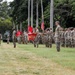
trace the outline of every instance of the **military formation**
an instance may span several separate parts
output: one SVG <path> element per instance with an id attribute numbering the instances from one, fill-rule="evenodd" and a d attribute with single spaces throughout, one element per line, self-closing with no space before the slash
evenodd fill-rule
<path id="1" fill-rule="evenodd" d="M 48 47 L 52 48 L 52 44 L 55 43 L 56 44 L 56 48 L 58 52 L 60 52 L 60 48 L 63 47 L 75 48 L 75 28 L 72 27 L 68 28 L 63 28 L 60 26 L 60 22 L 58 21 L 55 22 L 56 27 L 55 32 L 54 31 L 53 33 L 51 28 L 47 28 L 44 33 L 39 33 L 40 37 L 38 38 L 36 38 L 39 42 L 39 39 L 42 41 L 42 45 L 43 44 L 47 47 Z M 34 46 L 37 42 L 35 40 Z M 38 36 L 38 35 L 37 34 L 37 36 Z"/>
<path id="2" fill-rule="evenodd" d="M 61 35 L 60 34 L 61 38 L 61 46 L 64 47 L 73 47 L 71 48 L 75 47 L 75 28 L 68 28 L 64 29 L 61 29 L 60 33 Z"/>
<path id="3" fill-rule="evenodd" d="M 38 29 L 37 35 L 33 41 L 31 42 L 35 45 L 33 46 L 38 48 L 39 47 L 39 43 L 41 43 L 45 45 L 47 47 L 48 47 L 52 48 L 52 44 L 56 43 L 54 44 L 56 44 L 56 48 L 59 53 L 60 51 L 60 47 L 68 47 L 75 48 L 75 28 L 69 27 L 71 28 L 65 28 L 65 29 L 61 27 L 59 21 L 57 21 L 55 22 L 56 28 L 54 33 L 51 28 L 47 28 L 44 32 L 41 33 L 41 31 L 40 33 Z M 12 36 L 14 48 L 16 47 L 16 43 L 17 41 L 20 45 L 22 43 L 23 44 L 27 44 L 29 42 L 28 38 L 28 34 L 25 30 L 22 34 L 22 36 L 21 34 L 18 41 L 18 37 L 15 36 L 16 32 L 14 29 L 13 32 Z"/>
<path id="4" fill-rule="evenodd" d="M 52 48 L 52 44 L 56 43 L 54 44 L 56 45 L 56 49 L 59 53 L 60 52 L 60 48 L 62 47 L 66 47 L 75 48 L 75 28 L 72 27 L 68 28 L 63 28 L 60 26 L 60 22 L 58 21 L 55 22 L 56 28 L 54 33 L 52 30 L 52 28 L 48 28 L 45 30 L 43 31 L 45 32 L 39 32 L 38 28 L 36 28 L 36 30 L 34 32 L 36 31 L 36 35 L 37 34 L 33 41 L 32 42 L 33 43 L 34 47 L 37 47 L 38 48 L 40 43 L 45 45 L 46 47 L 51 48 Z M 15 49 L 16 47 L 16 42 L 19 44 L 27 44 L 29 42 L 31 42 L 31 41 L 28 40 L 28 33 L 25 31 L 21 32 L 23 33 L 17 37 L 16 34 L 17 32 L 14 28 L 13 30 L 12 35 L 13 45 Z M 10 40 L 9 36 L 11 35 L 7 36 L 7 44 L 9 44 L 9 38 Z M 1 38 L 2 40 L 1 32 L 0 34 L 0 45 L 1 43 Z"/>

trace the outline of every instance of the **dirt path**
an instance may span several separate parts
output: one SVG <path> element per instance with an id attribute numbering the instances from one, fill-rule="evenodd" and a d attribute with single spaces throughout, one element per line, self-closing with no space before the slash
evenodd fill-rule
<path id="1" fill-rule="evenodd" d="M 0 47 L 0 75 L 75 75 L 75 71 L 70 69 L 65 68 L 53 62 L 49 59 L 43 58 L 35 55 L 35 54 L 22 50 L 19 49 L 21 48 L 16 47 L 18 48 L 14 49 L 12 44 L 8 45 L 9 44 L 2 44 Z"/>

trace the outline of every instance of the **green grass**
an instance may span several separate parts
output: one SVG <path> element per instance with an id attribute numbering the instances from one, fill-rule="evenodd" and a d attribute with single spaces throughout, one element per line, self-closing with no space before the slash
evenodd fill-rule
<path id="1" fill-rule="evenodd" d="M 55 45 L 53 45 L 53 48 L 49 49 L 51 48 L 47 48 L 43 45 L 40 45 L 39 48 L 34 48 L 32 44 L 25 45 L 21 44 L 17 44 L 17 47 L 15 48 L 13 48 L 13 44 L 11 42 L 10 44 L 2 43 L 0 47 L 0 75 L 75 75 L 75 62 L 74 64 L 75 60 L 74 58 L 75 56 L 75 50 L 73 49 L 71 49 L 61 48 L 61 52 L 58 53 L 56 50 Z"/>
<path id="2" fill-rule="evenodd" d="M 34 53 L 39 56 L 45 58 L 53 60 L 52 61 L 57 63 L 63 66 L 64 67 L 65 67 L 75 70 L 75 48 L 61 48 L 61 51 L 59 52 L 56 51 L 55 45 L 54 44 L 52 48 L 47 48 L 43 45 L 39 45 L 39 48 L 34 48 L 32 44 L 25 45 L 21 44 L 23 45 L 18 45 L 18 47 L 22 49 L 23 50 L 24 50 Z"/>

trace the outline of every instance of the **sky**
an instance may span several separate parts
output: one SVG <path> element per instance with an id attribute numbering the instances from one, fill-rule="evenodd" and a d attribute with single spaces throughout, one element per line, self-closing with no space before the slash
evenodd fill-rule
<path id="1" fill-rule="evenodd" d="M 12 2 L 14 0 L 4 0 L 2 1 Z"/>

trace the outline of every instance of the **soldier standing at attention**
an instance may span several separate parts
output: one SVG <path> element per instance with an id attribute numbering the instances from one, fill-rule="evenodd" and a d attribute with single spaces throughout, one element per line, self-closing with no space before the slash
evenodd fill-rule
<path id="1" fill-rule="evenodd" d="M 56 27 L 55 32 L 55 42 L 57 51 L 60 52 L 60 29 L 61 29 L 59 21 L 56 21 L 55 23 Z"/>
<path id="2" fill-rule="evenodd" d="M 73 46 L 75 49 L 75 27 L 73 30 Z"/>
<path id="3" fill-rule="evenodd" d="M 65 47 L 65 40 L 64 33 L 65 33 L 63 28 L 61 28 L 61 35 L 60 33 L 61 37 L 61 46 L 64 47 Z"/>
<path id="4" fill-rule="evenodd" d="M 14 48 L 16 48 L 16 31 L 17 30 L 13 29 L 12 37 Z"/>

